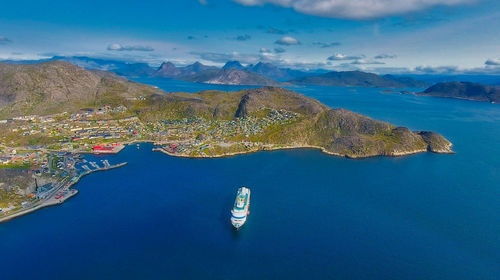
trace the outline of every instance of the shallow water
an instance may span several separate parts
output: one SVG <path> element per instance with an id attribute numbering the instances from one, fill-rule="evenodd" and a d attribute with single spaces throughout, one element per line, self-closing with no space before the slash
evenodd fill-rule
<path id="1" fill-rule="evenodd" d="M 294 89 L 334 107 L 341 107 L 415 130 L 432 130 L 442 134 L 454 143 L 455 155 L 421 154 L 398 158 L 376 157 L 358 161 L 330 156 L 309 149 L 263 152 L 220 159 L 184 159 L 151 152 L 152 145 L 142 144 L 139 150 L 134 146 L 127 147 L 121 154 L 105 157 L 112 163 L 129 161 L 126 167 L 85 176 L 76 186 L 80 193 L 62 205 L 45 209 L 0 225 L 0 279 L 110 279 L 171 279 L 194 278 L 221 279 L 324 279 L 494 279 L 500 275 L 500 195 L 500 105 L 459 100 L 384 93 L 377 89 L 321 87 L 303 87 Z M 246 225 L 237 233 L 231 229 L 229 214 L 237 188 L 243 184 L 252 189 L 251 213 Z M 196 84 L 156 79 L 141 79 L 167 90 L 193 92 L 202 89 L 235 89 L 234 87 Z"/>

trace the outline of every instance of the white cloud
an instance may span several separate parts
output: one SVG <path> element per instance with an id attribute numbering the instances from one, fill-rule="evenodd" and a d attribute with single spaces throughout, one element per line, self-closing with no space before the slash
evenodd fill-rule
<path id="1" fill-rule="evenodd" d="M 333 55 L 329 57 L 328 56 L 328 60 L 332 61 L 336 61 L 353 60 L 357 60 L 362 59 L 366 56 L 363 55 L 359 56 L 354 56 L 346 55 L 341 53 L 337 53 Z"/>
<path id="2" fill-rule="evenodd" d="M 289 8 L 292 8 L 298 12 L 311 15 L 336 18 L 361 19 L 365 19 L 378 18 L 386 16 L 400 14 L 422 10 L 435 6 L 442 5 L 450 6 L 469 3 L 477 0 L 232 0 L 238 3 L 248 6 L 254 6 L 268 4 L 273 4 Z"/>
<path id="3" fill-rule="evenodd" d="M 298 45 L 301 43 L 298 40 L 290 36 L 285 36 L 275 42 L 275 44 L 291 46 L 289 45 Z"/>
<path id="4" fill-rule="evenodd" d="M 113 44 L 111 44 L 106 48 L 110 51 L 144 51 L 148 52 L 153 51 L 155 50 L 150 46 L 132 45 L 123 45 L 115 43 Z"/>

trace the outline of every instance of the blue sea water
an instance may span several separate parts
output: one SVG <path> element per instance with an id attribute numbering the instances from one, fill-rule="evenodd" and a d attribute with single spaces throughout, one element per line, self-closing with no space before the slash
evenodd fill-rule
<path id="1" fill-rule="evenodd" d="M 317 99 L 332 107 L 341 107 L 415 130 L 431 130 L 441 133 L 454 143 L 455 155 L 443 155 L 428 153 L 396 158 L 379 157 L 357 160 L 329 156 L 309 149 L 263 152 L 219 159 L 183 159 L 152 152 L 152 145 L 130 146 L 118 155 L 104 156 L 112 163 L 129 162 L 125 167 L 86 176 L 75 186 L 81 192 L 63 205 L 44 209 L 0 225 L 0 279 L 309 279 L 500 279 L 500 105 L 459 100 L 384 93 L 378 89 L 321 87 L 301 87 L 293 89 Z M 238 233 L 231 229 L 229 214 L 237 188 L 243 184 L 252 189 L 251 213 L 247 223 Z M 157 79 L 140 79 L 166 90 L 193 92 L 202 89 L 234 90 L 239 87 L 204 85 Z"/>

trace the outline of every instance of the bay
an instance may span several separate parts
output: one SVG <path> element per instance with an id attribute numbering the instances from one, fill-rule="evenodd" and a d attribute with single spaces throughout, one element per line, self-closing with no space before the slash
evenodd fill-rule
<path id="1" fill-rule="evenodd" d="M 442 155 L 428 153 L 396 158 L 380 157 L 356 160 L 335 157 L 310 149 L 263 152 L 219 159 L 189 159 L 172 157 L 150 151 L 153 145 L 129 146 L 119 154 L 97 158 L 115 163 L 128 161 L 125 167 L 85 176 L 75 187 L 80 193 L 60 206 L 47 208 L 0 225 L 0 279 L 185 279 L 189 278 L 226 279 L 497 279 L 500 272 L 500 108 L 495 104 L 382 92 L 378 89 L 309 86 L 293 89 L 335 108 L 341 107 L 415 130 L 431 130 L 442 134 L 454 143 L 454 155 Z M 252 188 L 251 215 L 239 233 L 232 230 L 229 217 L 236 190 L 241 184 Z M 237 90 L 245 87 L 195 84 L 169 80 L 148 78 L 137 80 L 170 91 L 193 92 L 206 89 Z"/>

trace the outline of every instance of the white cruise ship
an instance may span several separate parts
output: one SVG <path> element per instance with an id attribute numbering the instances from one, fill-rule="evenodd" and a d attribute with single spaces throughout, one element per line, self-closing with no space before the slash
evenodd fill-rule
<path id="1" fill-rule="evenodd" d="M 239 229 L 246 221 L 248 213 L 249 215 L 250 197 L 250 188 L 242 187 L 238 189 L 236 198 L 233 209 L 231 211 L 231 222 L 234 228 Z"/>

